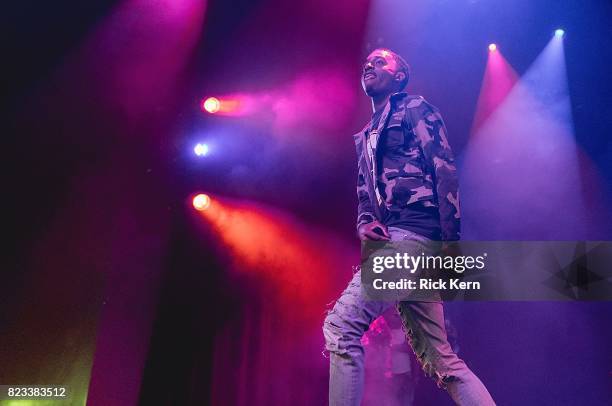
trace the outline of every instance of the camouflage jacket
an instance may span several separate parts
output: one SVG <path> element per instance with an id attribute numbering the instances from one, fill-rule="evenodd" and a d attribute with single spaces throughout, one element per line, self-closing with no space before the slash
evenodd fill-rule
<path id="1" fill-rule="evenodd" d="M 358 160 L 358 182 L 357 186 L 358 204 L 357 227 L 377 219 L 382 222 L 385 214 L 391 205 L 402 207 L 417 202 L 427 206 L 437 207 L 439 211 L 442 239 L 448 241 L 460 239 L 460 217 L 458 183 L 453 154 L 446 136 L 446 129 L 439 111 L 420 96 L 412 96 L 405 93 L 397 93 L 392 95 L 383 112 L 377 128 L 371 130 L 372 122 L 354 136 Z M 397 164 L 380 168 L 383 141 L 389 128 L 403 129 L 404 135 L 403 145 L 398 149 L 400 158 L 391 160 Z"/>

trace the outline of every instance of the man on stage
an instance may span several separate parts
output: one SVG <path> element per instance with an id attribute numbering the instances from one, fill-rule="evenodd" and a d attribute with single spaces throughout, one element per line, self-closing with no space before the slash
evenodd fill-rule
<path id="1" fill-rule="evenodd" d="M 458 185 L 453 155 L 447 140 L 445 127 L 438 110 L 419 96 L 411 96 L 403 92 L 409 81 L 409 68 L 402 57 L 387 49 L 377 49 L 368 56 L 363 68 L 361 82 L 366 95 L 371 98 L 373 111 L 372 119 L 363 130 L 355 135 L 358 163 L 358 205 L 357 232 L 361 240 L 410 240 L 425 243 L 432 241 L 454 241 L 460 238 L 460 219 Z M 362 292 L 360 272 L 356 272 L 352 280 L 327 316 L 323 327 L 327 349 L 330 353 L 330 376 L 329 401 L 331 406 L 347 405 L 358 406 L 361 400 L 364 378 L 364 354 L 360 339 L 372 322 L 394 303 L 367 300 Z M 411 346 L 426 374 L 436 380 L 439 387 L 447 390 L 457 405 L 494 405 L 494 401 L 481 381 L 453 351 L 447 340 L 442 303 L 438 298 L 430 301 L 403 301 L 396 304 Z"/>

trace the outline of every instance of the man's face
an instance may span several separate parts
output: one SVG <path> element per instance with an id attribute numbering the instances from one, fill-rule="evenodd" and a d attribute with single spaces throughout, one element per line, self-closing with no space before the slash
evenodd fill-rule
<path id="1" fill-rule="evenodd" d="M 389 94 L 397 91 L 400 81 L 396 75 L 399 71 L 399 67 L 392 53 L 389 51 L 381 49 L 376 49 L 368 56 L 364 65 L 361 80 L 362 86 L 366 94 L 371 97 Z"/>

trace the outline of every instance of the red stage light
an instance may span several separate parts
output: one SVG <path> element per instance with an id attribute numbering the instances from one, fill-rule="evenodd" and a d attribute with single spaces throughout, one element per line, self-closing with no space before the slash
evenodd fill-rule
<path id="1" fill-rule="evenodd" d="M 491 44 L 490 44 L 488 48 L 489 50 L 489 51 L 493 52 L 497 50 L 497 45 L 493 43 Z"/>
<path id="2" fill-rule="evenodd" d="M 213 97 L 209 97 L 203 101 L 202 106 L 203 110 L 207 111 L 207 112 L 212 114 L 216 113 L 220 110 L 221 106 L 221 102 L 217 98 Z"/>
<path id="3" fill-rule="evenodd" d="M 209 196 L 205 194 L 197 194 L 193 199 L 193 205 L 196 210 L 201 211 L 205 210 L 209 208 L 211 203 L 211 200 Z"/>

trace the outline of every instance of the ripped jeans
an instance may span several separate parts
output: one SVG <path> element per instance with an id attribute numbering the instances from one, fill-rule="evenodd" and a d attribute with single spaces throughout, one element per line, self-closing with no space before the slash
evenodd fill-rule
<path id="1" fill-rule="evenodd" d="M 326 317 L 323 328 L 327 349 L 330 354 L 329 406 L 360 406 L 364 381 L 364 350 L 360 340 L 373 321 L 395 303 L 389 302 L 370 301 L 363 296 L 361 288 L 361 272 L 356 272 L 351 281 Z M 456 404 L 486 406 L 495 404 L 486 388 L 480 380 L 454 352 L 447 339 L 444 320 L 443 307 L 441 302 L 403 301 L 396 304 L 402 320 L 407 337 L 418 360 L 426 374 L 435 379 L 439 387 L 447 391 Z M 400 228 L 388 227 L 392 240 L 409 240 L 428 241 L 423 236 Z"/>

